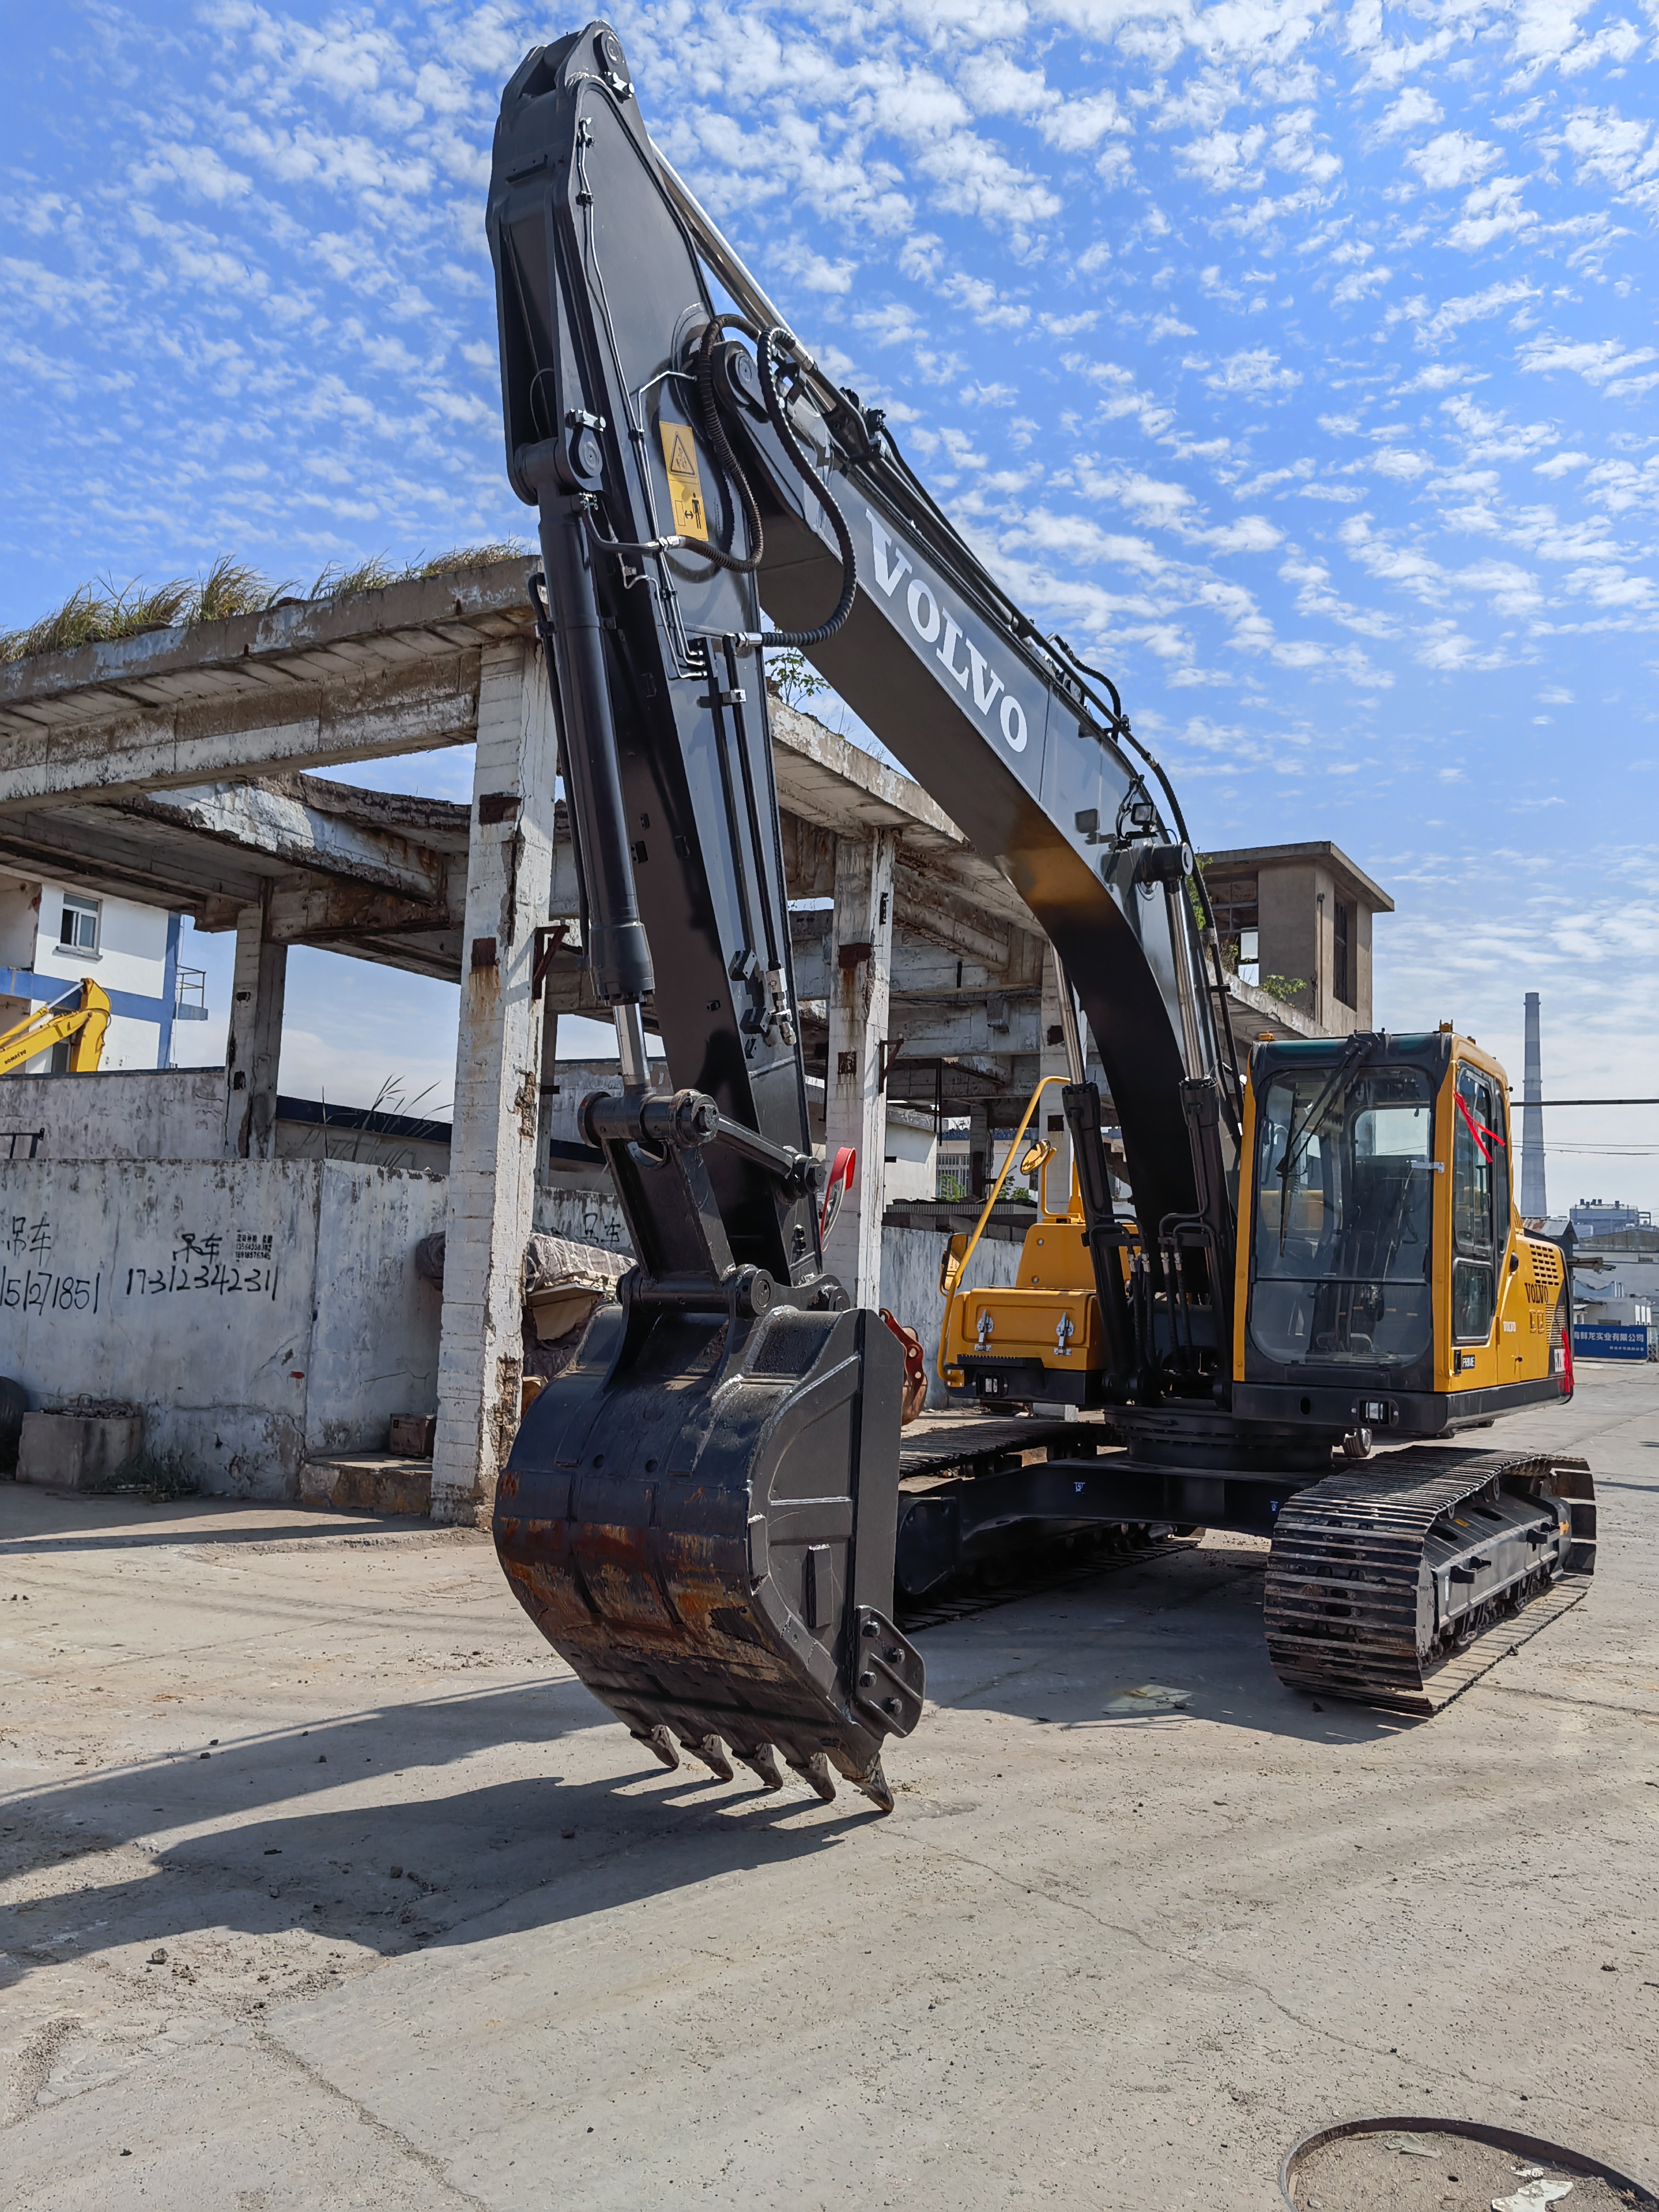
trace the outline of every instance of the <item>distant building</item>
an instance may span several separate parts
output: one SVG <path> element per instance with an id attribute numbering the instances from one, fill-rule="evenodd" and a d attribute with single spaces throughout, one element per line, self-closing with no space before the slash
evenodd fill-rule
<path id="1" fill-rule="evenodd" d="M 107 993 L 112 1007 L 100 1058 L 103 1072 L 165 1068 L 171 1064 L 174 1022 L 206 1019 L 200 969 L 181 970 L 178 958 L 183 917 L 149 905 L 80 890 L 70 884 L 0 875 L 0 1030 L 77 992 L 82 978 L 90 976 Z M 58 1073 L 67 1062 L 67 1045 L 30 1062 L 27 1073 Z"/>
<path id="2" fill-rule="evenodd" d="M 1583 1240 L 1652 1225 L 1652 1214 L 1616 1200 L 1581 1200 L 1571 1207 L 1570 1217 L 1576 1236 Z"/>
<path id="3" fill-rule="evenodd" d="M 1393 900 L 1331 842 L 1317 842 L 1219 852 L 1202 856 L 1202 866 L 1226 960 L 1243 981 L 1280 997 L 1328 1034 L 1343 1035 L 1372 1027 L 1372 916 L 1394 912 Z"/>

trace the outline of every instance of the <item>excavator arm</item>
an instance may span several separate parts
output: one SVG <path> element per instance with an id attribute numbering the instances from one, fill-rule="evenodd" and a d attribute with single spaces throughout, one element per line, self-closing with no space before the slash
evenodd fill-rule
<path id="1" fill-rule="evenodd" d="M 92 979 L 82 979 L 77 995 L 43 1008 L 0 1035 L 0 1076 L 16 1072 L 34 1058 L 62 1042 L 69 1043 L 68 1073 L 89 1073 L 97 1071 L 111 1011 L 108 995 Z"/>
<path id="2" fill-rule="evenodd" d="M 1021 892 L 1060 953 L 1072 1080 L 1066 1091 L 1117 1396 L 1223 1391 L 1239 1091 L 1189 887 L 1200 886 L 1169 784 L 1134 740 L 1114 688 L 1023 617 L 914 477 L 880 417 L 824 377 L 653 146 L 616 33 L 598 22 L 531 53 L 507 87 L 495 137 L 487 225 L 495 270 L 508 476 L 538 514 L 544 568 L 532 587 L 555 699 L 592 981 L 617 1021 L 624 1091 L 584 1103 L 583 1128 L 609 1164 L 639 1263 L 526 1419 L 495 1499 L 497 1547 L 520 1600 L 592 1689 L 671 1765 L 682 1747 L 729 1773 L 728 1750 L 775 1781 L 774 1747 L 825 1796 L 836 1770 L 885 1805 L 880 1746 L 921 1716 L 922 1663 L 891 1621 L 902 1361 L 895 1338 L 823 1271 L 767 712 L 764 652 L 798 644 Z M 1117 1223 L 1072 988 L 1089 1017 L 1123 1134 L 1137 1225 Z M 665 1044 L 673 1091 L 651 1091 L 643 1041 L 647 1006 Z"/>

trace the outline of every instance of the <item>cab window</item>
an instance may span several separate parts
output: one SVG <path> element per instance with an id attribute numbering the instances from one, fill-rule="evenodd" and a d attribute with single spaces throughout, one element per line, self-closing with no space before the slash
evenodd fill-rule
<path id="1" fill-rule="evenodd" d="M 1474 1067 L 1461 1065 L 1456 1071 L 1453 1127 L 1452 1198 L 1453 1234 L 1452 1278 L 1452 1335 L 1456 1342 L 1485 1342 L 1490 1337 L 1495 1312 L 1497 1273 L 1508 1238 L 1509 1182 L 1506 1120 L 1504 1103 L 1493 1079 Z"/>

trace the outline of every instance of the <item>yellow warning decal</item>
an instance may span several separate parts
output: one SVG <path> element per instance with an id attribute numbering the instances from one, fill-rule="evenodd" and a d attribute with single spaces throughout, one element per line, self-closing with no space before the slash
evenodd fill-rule
<path id="1" fill-rule="evenodd" d="M 690 428 L 662 417 L 659 426 L 673 509 L 675 533 L 706 540 L 709 532 L 695 440 Z"/>

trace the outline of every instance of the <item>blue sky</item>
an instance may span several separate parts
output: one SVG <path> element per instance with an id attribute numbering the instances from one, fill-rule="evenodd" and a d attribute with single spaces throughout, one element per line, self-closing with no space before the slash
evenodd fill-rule
<path id="1" fill-rule="evenodd" d="M 1518 1066 L 1522 994 L 1542 991 L 1552 1091 L 1659 1094 L 1659 731 L 1655 722 L 1659 400 L 1651 246 L 1659 195 L 1652 1 L 1328 7 L 1297 0 L 927 0 L 927 4 L 718 9 L 678 3 L 617 10 L 649 125 L 822 357 L 892 416 L 915 463 L 1030 610 L 1116 674 L 1136 725 L 1177 776 L 1195 836 L 1211 847 L 1330 836 L 1395 895 L 1400 912 L 1378 926 L 1378 1018 L 1398 1028 L 1454 1018 Z M 8 431 L 0 516 L 0 624 L 23 621 L 88 577 L 185 574 L 231 550 L 304 586 L 331 561 L 419 553 L 524 530 L 502 473 L 483 195 L 498 90 L 526 48 L 572 21 L 511 8 L 284 8 L 12 9 L 0 181 Z M 447 1099 L 453 994 L 316 954 L 295 960 L 284 1085 L 366 1098 L 389 1071 Z M 1659 1114 L 1564 1116 L 1553 1126 L 1552 1198 L 1621 1194 L 1659 1207 Z M 452 757 L 374 778 L 465 796 L 467 763 Z"/>

